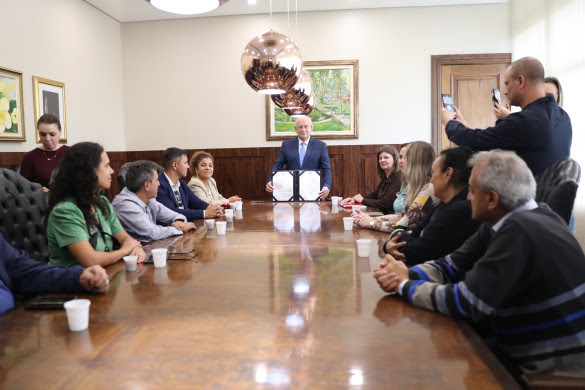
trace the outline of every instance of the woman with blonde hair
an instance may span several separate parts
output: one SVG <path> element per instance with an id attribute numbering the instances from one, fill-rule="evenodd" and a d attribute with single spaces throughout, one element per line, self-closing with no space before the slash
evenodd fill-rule
<path id="1" fill-rule="evenodd" d="M 189 163 L 190 169 L 193 175 L 188 185 L 192 192 L 200 199 L 210 204 L 217 204 L 232 203 L 241 200 L 240 196 L 235 195 L 228 198 L 223 197 L 218 191 L 216 181 L 212 178 L 214 171 L 214 167 L 213 158 L 211 154 L 204 151 L 197 151 L 192 156 Z"/>
<path id="2" fill-rule="evenodd" d="M 380 148 L 377 153 L 378 165 L 378 174 L 380 182 L 376 190 L 371 193 L 364 196 L 360 194 L 342 200 L 341 205 L 361 204 L 376 208 L 385 214 L 395 213 L 393 206 L 402 183 L 402 174 L 398 166 L 399 158 L 399 152 L 392 145 L 385 145 Z"/>
<path id="3" fill-rule="evenodd" d="M 406 200 L 406 206 L 404 211 L 399 214 L 391 214 L 376 218 L 373 218 L 364 213 L 357 211 L 353 222 L 362 227 L 366 227 L 381 231 L 390 232 L 398 226 L 409 229 L 421 221 L 434 205 L 438 203 L 438 199 L 434 197 L 434 189 L 430 179 L 432 175 L 432 165 L 435 158 L 435 153 L 432 146 L 426 142 L 418 141 L 410 144 L 406 150 L 405 159 L 404 180 L 408 184 L 409 188 Z"/>

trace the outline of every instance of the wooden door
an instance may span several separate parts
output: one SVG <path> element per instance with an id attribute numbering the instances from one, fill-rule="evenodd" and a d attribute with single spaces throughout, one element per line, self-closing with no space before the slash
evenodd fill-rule
<path id="1" fill-rule="evenodd" d="M 511 62 L 511 53 L 497 54 L 458 55 L 432 56 L 432 142 L 437 152 L 443 149 L 453 147 L 453 143 L 448 140 L 441 122 L 441 112 L 442 104 L 441 93 L 449 93 L 453 95 L 454 103 L 460 111 L 469 126 L 473 128 L 483 128 L 494 125 L 496 119 L 493 113 L 493 104 L 491 98 L 491 90 L 499 87 L 503 100 L 505 91 L 503 76 L 506 69 Z"/>

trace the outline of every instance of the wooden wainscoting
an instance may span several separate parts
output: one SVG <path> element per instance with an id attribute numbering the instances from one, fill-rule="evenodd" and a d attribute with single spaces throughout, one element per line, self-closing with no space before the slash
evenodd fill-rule
<path id="1" fill-rule="evenodd" d="M 214 177 L 222 194 L 227 197 L 236 194 L 246 199 L 260 199 L 269 200 L 270 196 L 265 190 L 269 170 L 279 154 L 280 147 L 265 147 L 263 148 L 244 148 L 204 149 L 214 156 L 215 168 Z M 333 173 L 331 194 L 345 197 L 354 195 L 358 193 L 365 194 L 374 190 L 378 185 L 376 152 L 381 145 L 336 145 L 328 147 Z M 147 151 L 107 152 L 116 176 L 122 165 L 126 162 L 142 159 L 151 160 L 161 165 L 162 150 Z M 19 165 L 25 152 L 14 152 L 12 153 L 0 153 L 0 167 L 11 169 L 15 166 Z M 114 177 L 111 188 L 108 192 L 111 200 L 120 190 Z M 188 149 L 189 157 L 197 149 Z"/>

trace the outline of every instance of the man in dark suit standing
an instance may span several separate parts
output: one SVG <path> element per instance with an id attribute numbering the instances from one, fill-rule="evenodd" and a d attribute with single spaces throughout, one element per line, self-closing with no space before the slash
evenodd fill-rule
<path id="1" fill-rule="evenodd" d="M 186 177 L 189 167 L 188 160 L 186 151 L 173 147 L 165 150 L 162 158 L 162 162 L 165 172 L 159 179 L 160 186 L 159 186 L 156 200 L 168 208 L 176 212 L 184 215 L 188 220 L 219 217 L 223 215 L 223 208 L 219 205 L 210 205 L 203 201 L 193 194 L 185 181 L 180 179 Z"/>
<path id="2" fill-rule="evenodd" d="M 269 181 L 266 185 L 266 192 L 273 192 L 274 188 L 272 184 L 272 172 L 278 171 L 283 169 L 292 170 L 321 170 L 323 179 L 323 187 L 319 194 L 320 199 L 325 199 L 329 194 L 331 186 L 332 172 L 326 144 L 322 141 L 310 137 L 313 127 L 312 121 L 309 117 L 305 116 L 297 119 L 294 127 L 298 137 L 283 142 L 279 155 L 270 172 Z"/>

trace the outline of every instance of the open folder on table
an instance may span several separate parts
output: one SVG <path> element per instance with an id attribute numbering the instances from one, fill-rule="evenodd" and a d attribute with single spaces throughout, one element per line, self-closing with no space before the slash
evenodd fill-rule
<path id="1" fill-rule="evenodd" d="M 272 195 L 273 201 L 282 201 L 286 202 L 297 201 L 315 201 L 319 200 L 319 193 L 322 187 L 321 180 L 321 170 L 284 170 L 282 171 L 272 172 L 272 182 L 274 189 Z"/>

